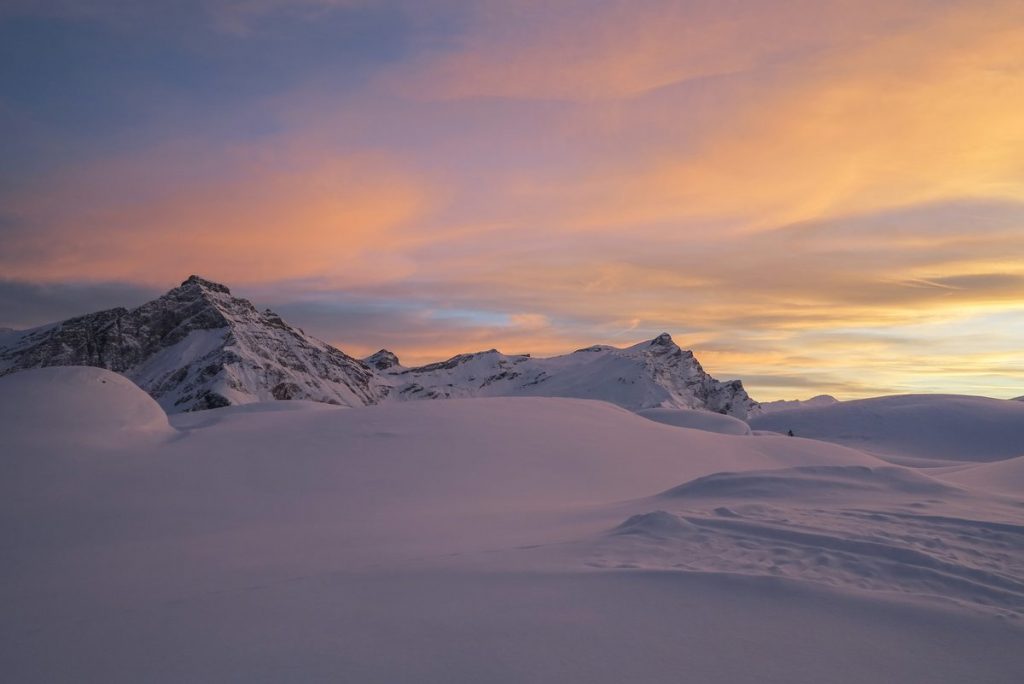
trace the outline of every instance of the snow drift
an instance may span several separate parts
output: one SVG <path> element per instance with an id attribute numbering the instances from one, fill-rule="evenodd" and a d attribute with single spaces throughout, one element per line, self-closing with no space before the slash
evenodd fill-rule
<path id="1" fill-rule="evenodd" d="M 681 427 L 701 430 L 723 434 L 740 435 L 751 435 L 751 430 L 748 424 L 744 421 L 731 416 L 701 411 L 682 409 L 660 408 L 640 409 L 636 413 L 641 416 L 660 423 Z"/>
<path id="2" fill-rule="evenodd" d="M 111 446 L 120 442 L 169 436 L 172 432 L 167 416 L 153 399 L 127 378 L 104 369 L 85 367 L 52 367 L 32 370 L 0 378 L 0 413 L 3 417 L 3 439 L 9 445 L 23 446 L 30 443 L 60 441 L 71 445 L 86 442 L 101 446 Z"/>
<path id="3" fill-rule="evenodd" d="M 987 463 L 943 473 L 937 476 L 943 480 L 979 489 L 1001 493 L 1010 496 L 1020 497 L 1024 491 L 1024 455 L 1016 458 L 991 463 Z"/>

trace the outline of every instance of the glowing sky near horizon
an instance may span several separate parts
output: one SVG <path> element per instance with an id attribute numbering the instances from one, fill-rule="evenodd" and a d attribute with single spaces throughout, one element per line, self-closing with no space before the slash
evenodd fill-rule
<path id="1" fill-rule="evenodd" d="M 555 354 L 593 343 L 626 345 L 668 330 L 719 378 L 741 377 L 755 399 L 796 398 L 826 392 L 845 398 L 897 392 L 956 392 L 1008 397 L 1024 394 L 1024 3 L 1019 0 L 707 0 L 647 1 L 351 0 L 7 1 L 0 13 L 0 326 L 26 327 L 107 306 L 138 303 L 196 273 L 223 283 L 356 356 L 387 346 L 411 363 L 478 349 Z"/>

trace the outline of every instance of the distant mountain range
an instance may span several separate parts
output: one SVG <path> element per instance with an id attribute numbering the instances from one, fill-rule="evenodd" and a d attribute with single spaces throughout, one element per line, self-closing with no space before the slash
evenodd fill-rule
<path id="1" fill-rule="evenodd" d="M 794 409 L 808 408 L 828 406 L 839 402 L 836 398 L 830 395 L 818 395 L 806 400 L 780 400 L 760 403 L 761 412 L 769 413 Z"/>
<path id="2" fill-rule="evenodd" d="M 448 360 L 419 367 L 404 367 L 394 353 L 384 349 L 360 361 L 286 323 L 271 310 L 259 311 L 249 301 L 233 296 L 225 286 L 192 275 L 177 288 L 135 309 L 114 308 L 26 331 L 0 331 L 0 375 L 36 367 L 82 365 L 106 368 L 126 375 L 156 399 L 169 413 L 191 411 L 269 400 L 303 399 L 352 407 L 392 401 L 491 396 L 554 396 L 604 400 L 631 410 L 660 407 L 701 409 L 743 418 L 759 409 L 738 380 L 721 382 L 707 374 L 692 353 L 681 349 L 667 333 L 624 349 L 600 345 L 552 358 L 504 355 L 496 350 L 457 355 Z"/>

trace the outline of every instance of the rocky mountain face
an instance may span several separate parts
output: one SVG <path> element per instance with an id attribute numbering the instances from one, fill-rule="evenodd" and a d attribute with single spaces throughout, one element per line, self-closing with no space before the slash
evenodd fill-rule
<path id="1" fill-rule="evenodd" d="M 701 409 L 743 418 L 759 409 L 738 381 L 720 382 L 706 373 L 690 351 L 681 350 L 667 333 L 625 349 L 595 345 L 564 356 L 543 359 L 502 354 L 496 350 L 458 355 L 445 361 L 414 368 L 403 367 L 394 353 L 384 349 L 360 361 L 286 323 L 270 310 L 258 311 L 249 301 L 232 296 L 225 286 L 193 276 L 163 296 L 132 310 L 121 308 L 103 311 L 28 331 L 0 333 L 0 375 L 28 368 L 74 365 L 97 366 L 118 372 L 134 380 L 169 412 L 185 412 L 265 400 L 303 399 L 354 407 L 390 401 L 498 396 L 553 396 L 604 400 L 631 410 L 660 407 Z"/>
<path id="2" fill-rule="evenodd" d="M 163 296 L 132 310 L 119 308 L 78 317 L 60 323 L 0 338 L 0 375 L 26 368 L 73 365 L 97 366 L 125 374 L 156 399 L 168 412 L 183 412 L 269 399 L 305 399 L 348 406 L 362 406 L 378 402 L 388 390 L 377 383 L 372 368 L 290 326 L 269 310 L 259 312 L 249 301 L 232 296 L 225 286 L 193 276 Z"/>
<path id="3" fill-rule="evenodd" d="M 631 410 L 659 407 L 702 409 L 744 418 L 759 406 L 748 396 L 740 381 L 720 382 L 705 372 L 692 353 L 681 349 L 666 332 L 654 339 L 623 349 L 607 346 L 592 346 L 564 356 L 536 359 L 527 355 L 509 356 L 493 350 L 471 354 L 461 354 L 445 361 L 414 368 L 404 368 L 396 364 L 381 371 L 382 381 L 392 387 L 391 395 L 396 399 L 435 399 L 486 396 L 549 396 L 593 399 L 607 401 Z"/>
<path id="4" fill-rule="evenodd" d="M 399 360 L 396 354 L 385 349 L 382 349 L 377 352 L 363 359 L 363 362 L 377 370 L 384 371 L 400 366 Z"/>

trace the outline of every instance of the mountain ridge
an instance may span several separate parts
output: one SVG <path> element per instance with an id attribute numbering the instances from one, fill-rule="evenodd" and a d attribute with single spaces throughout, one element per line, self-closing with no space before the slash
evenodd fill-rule
<path id="1" fill-rule="evenodd" d="M 0 350 L 0 374 L 33 367 L 79 365 L 102 367 L 126 375 L 152 396 L 169 412 L 182 412 L 271 399 L 306 399 L 348 406 L 366 405 L 378 401 L 384 392 L 373 381 L 373 370 L 342 352 L 288 325 L 270 309 L 260 312 L 247 300 L 234 297 L 226 286 L 193 275 L 161 297 L 130 310 L 121 307 L 88 314 L 26 332 Z"/>
<path id="2" fill-rule="evenodd" d="M 681 349 L 667 333 L 623 349 L 599 344 L 564 355 L 547 358 L 503 354 L 496 349 L 456 355 L 444 361 L 413 367 L 402 366 L 396 354 L 384 348 L 360 361 L 290 325 L 270 309 L 262 311 L 221 284 L 193 275 L 164 295 L 133 309 L 118 307 L 7 335 L 0 342 L 0 376 L 23 369 L 51 366 L 85 365 L 105 368 L 128 376 L 170 412 L 187 412 L 256 401 L 302 399 L 353 407 L 392 401 L 488 396 L 551 396 L 599 399 L 633 410 L 653 408 L 701 409 L 743 418 L 759 409 L 738 380 L 721 382 L 706 373 L 691 351 Z"/>

